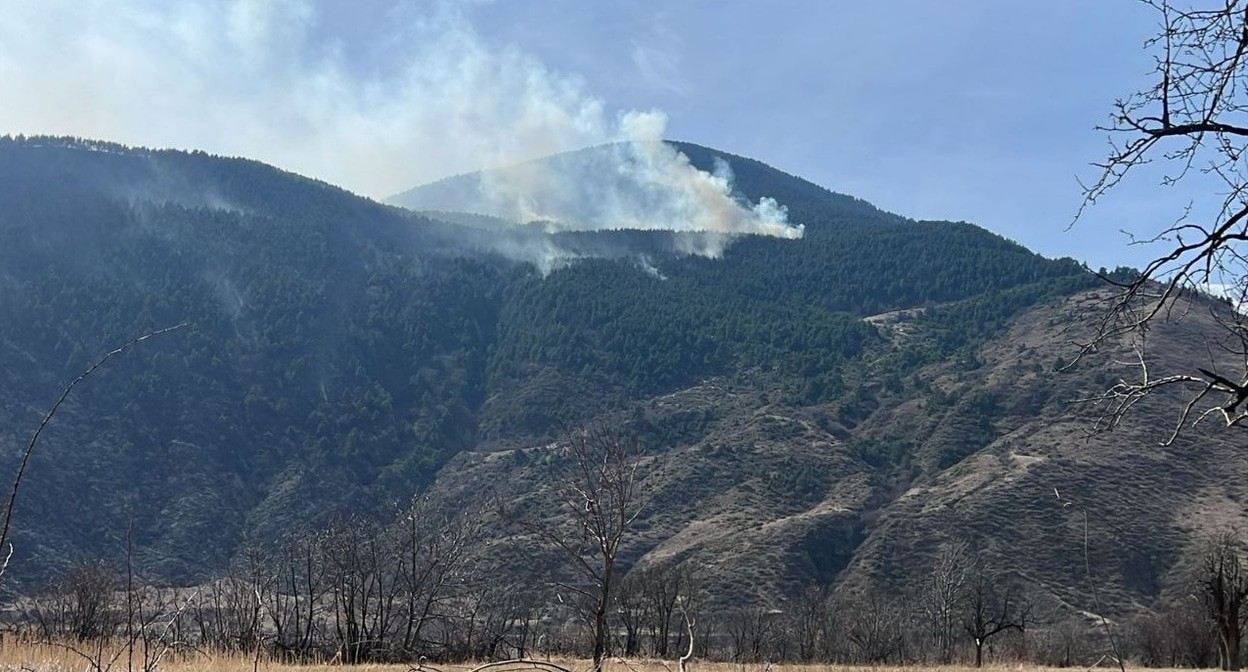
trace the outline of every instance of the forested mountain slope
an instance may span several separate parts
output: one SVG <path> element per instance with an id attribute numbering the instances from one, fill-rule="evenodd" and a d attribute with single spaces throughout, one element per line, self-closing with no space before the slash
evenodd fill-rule
<path id="1" fill-rule="evenodd" d="M 445 493 L 468 487 L 487 466 L 500 482 L 526 482 L 522 456 L 585 422 L 634 427 L 656 454 L 680 454 L 682 469 L 663 486 L 665 519 L 650 526 L 635 554 L 672 562 L 710 553 L 776 557 L 755 576 L 721 561 L 725 595 L 779 595 L 806 580 L 832 581 L 871 540 L 870 518 L 902 488 L 952 467 L 992 443 L 1018 408 L 933 383 L 937 367 L 974 364 L 1020 313 L 1091 287 L 1092 279 L 1073 262 L 1047 260 L 969 223 L 909 221 L 750 160 L 691 145 L 677 145 L 699 167 L 727 160 L 742 199 L 777 198 L 806 229 L 799 241 L 747 236 L 732 239 L 718 260 L 682 254 L 666 231 L 549 232 L 458 214 L 435 220 L 250 161 L 66 139 L 0 139 L 0 425 L 10 464 L 61 387 L 97 356 L 145 331 L 181 323 L 188 326 L 136 348 L 80 387 L 53 423 L 32 465 L 18 511 L 16 574 L 34 580 L 77 558 L 116 557 L 131 521 L 139 562 L 154 576 L 184 582 L 212 575 L 248 539 L 261 543 L 351 512 L 384 516 L 426 487 Z M 925 421 L 897 439 L 880 418 L 928 398 L 911 416 Z M 881 326 L 862 318 L 911 308 L 910 327 Z M 529 264 L 529 251 L 556 248 L 564 255 L 552 266 Z M 734 532 L 775 519 L 768 534 L 745 539 Z M 1036 360 L 1030 379 L 1041 386 L 1052 362 Z M 461 204 L 425 203 L 423 210 L 471 209 Z M 1057 414 L 1057 399 L 1036 402 Z"/>

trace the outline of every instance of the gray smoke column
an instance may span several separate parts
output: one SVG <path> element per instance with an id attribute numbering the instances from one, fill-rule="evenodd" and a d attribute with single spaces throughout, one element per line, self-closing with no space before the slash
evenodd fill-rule
<path id="1" fill-rule="evenodd" d="M 697 169 L 684 154 L 662 139 L 667 120 L 661 112 L 627 112 L 619 123 L 618 142 L 593 150 L 486 172 L 480 177 L 479 194 L 461 194 L 464 201 L 475 202 L 482 213 L 518 222 L 540 222 L 550 231 L 630 229 L 712 234 L 694 239 L 684 252 L 717 256 L 731 236 L 756 235 L 793 239 L 803 237 L 803 226 L 789 223 L 786 208 L 769 197 L 751 205 L 733 195 L 731 169 L 721 161 L 713 173 Z"/>

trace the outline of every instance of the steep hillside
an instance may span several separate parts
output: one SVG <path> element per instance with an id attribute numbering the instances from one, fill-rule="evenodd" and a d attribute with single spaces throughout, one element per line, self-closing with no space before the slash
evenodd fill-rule
<path id="1" fill-rule="evenodd" d="M 894 367 L 904 354 L 943 338 L 939 324 L 910 311 L 878 320 L 896 338 L 872 362 L 862 362 L 846 392 L 830 402 L 806 404 L 767 392 L 766 374 L 711 379 L 644 402 L 636 411 L 599 420 L 638 438 L 649 451 L 642 469 L 647 506 L 623 553 L 627 566 L 693 569 L 715 605 L 767 604 L 778 608 L 808 585 L 831 584 L 846 592 L 869 589 L 914 597 L 922 588 L 943 543 L 968 541 L 992 571 L 1021 580 L 1041 608 L 1094 613 L 1084 560 L 1084 520 L 1087 513 L 1088 555 L 1105 609 L 1115 616 L 1135 612 L 1188 589 L 1192 565 L 1208 534 L 1244 524 L 1248 461 L 1243 432 L 1204 425 L 1164 448 L 1180 399 L 1169 393 L 1149 398 L 1117 430 L 1092 435 L 1095 408 L 1073 402 L 1101 390 L 1123 373 L 1108 351 L 1064 373 L 1053 367 L 1070 359 L 1070 330 L 1096 315 L 1096 290 L 1048 300 L 1013 317 L 1005 329 L 956 354 L 899 372 Z M 435 497 L 471 509 L 481 496 L 530 499 L 546 515 L 558 515 L 557 482 L 550 477 L 561 447 L 542 443 L 504 452 L 461 454 L 440 474 L 431 491 Z M 1185 323 L 1157 326 L 1152 343 L 1179 366 L 1214 323 L 1209 314 L 1194 310 Z M 537 553 L 543 546 L 520 533 L 512 542 Z"/>
<path id="2" fill-rule="evenodd" d="M 486 357 L 501 304 L 501 288 L 517 268 L 479 260 L 415 255 L 425 222 L 318 183 L 251 162 L 172 152 L 147 152 L 94 143 L 37 139 L 0 141 L 0 334 L 5 392 L 0 399 L 8 455 L 14 454 L 63 385 L 106 350 L 146 331 L 185 322 L 188 327 L 125 356 L 79 390 L 51 428 L 32 466 L 18 517 L 19 560 L 35 554 L 65 562 L 114 549 L 132 519 L 143 562 L 171 577 L 199 576 L 228 559 L 241 537 L 301 525 L 343 509 L 372 508 L 413 491 L 452 453 L 475 446 L 474 410 L 483 398 Z"/>
<path id="3" fill-rule="evenodd" d="M 212 575 L 247 539 L 261 543 L 352 511 L 383 516 L 426 486 L 455 490 L 480 478 L 524 482 L 523 456 L 582 422 L 635 426 L 653 451 L 681 456 L 660 491 L 668 517 L 651 525 L 646 538 L 655 561 L 712 552 L 739 558 L 721 565 L 732 591 L 773 597 L 805 580 L 838 577 L 867 531 L 862 514 L 891 501 L 907 462 L 929 453 L 866 428 L 889 405 L 930 393 L 923 371 L 950 360 L 968 361 L 1021 311 L 1091 284 L 1074 262 L 1047 260 L 970 224 L 908 221 L 749 160 L 682 144 L 698 166 L 728 160 L 742 198 L 778 197 L 807 229 L 803 240 L 733 237 L 718 260 L 681 253 L 673 231 L 550 232 L 460 215 L 441 221 L 361 199 L 337 188 L 245 160 L 64 139 L 0 139 L 0 406 L 4 441 L 11 461 L 62 386 L 102 352 L 147 330 L 185 322 L 187 327 L 127 354 L 82 387 L 58 416 L 34 460 L 18 510 L 16 575 L 36 579 L 77 558 L 115 557 L 131 523 L 140 564 L 154 576 L 185 582 Z M 978 435 L 948 428 L 946 452 L 959 457 L 982 446 L 987 421 L 953 402 L 939 417 L 971 418 Z M 922 337 L 904 342 L 864 317 L 916 308 Z M 753 574 L 740 572 L 740 558 L 774 555 Z M 555 249 L 562 255 L 558 264 L 539 265 L 529 253 Z M 766 524 L 767 533 L 744 546 L 738 532 Z"/>
<path id="4" fill-rule="evenodd" d="M 1132 361 L 1129 349 L 1107 349 L 1056 375 L 1051 367 L 1072 361 L 1069 342 L 1104 309 L 1104 292 L 1092 291 L 1057 300 L 1016 317 L 1005 332 L 976 348 L 968 364 L 933 364 L 916 374 L 931 391 L 926 396 L 887 403 L 859 430 L 881 437 L 910 437 L 913 468 L 920 476 L 881 512 L 841 580 L 849 584 L 914 585 L 941 543 L 958 537 L 969 541 L 996 567 L 1022 579 L 1058 604 L 1093 612 L 1084 555 L 1085 514 L 1088 560 L 1107 610 L 1118 614 L 1152 606 L 1161 598 L 1183 599 L 1191 591 L 1190 573 L 1210 534 L 1245 526 L 1248 466 L 1247 433 L 1211 422 L 1185 432 L 1170 446 L 1161 445 L 1170 435 L 1185 397 L 1173 388 L 1148 397 L 1112 432 L 1093 434 L 1089 431 L 1102 408 L 1072 402 L 1103 390 L 1121 378 L 1139 375 L 1123 362 Z M 1157 326 L 1149 335 L 1154 370 L 1177 370 L 1200 365 L 1208 335 L 1220 332 L 1216 320 L 1199 302 L 1178 321 Z"/>

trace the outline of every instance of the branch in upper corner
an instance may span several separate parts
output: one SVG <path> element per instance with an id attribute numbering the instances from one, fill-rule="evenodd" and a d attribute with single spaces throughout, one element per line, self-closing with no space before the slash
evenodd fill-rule
<path id="1" fill-rule="evenodd" d="M 1100 174 L 1086 185 L 1076 221 L 1102 197 L 1145 164 L 1155 163 L 1168 169 L 1160 183 L 1169 187 L 1196 175 L 1209 197 L 1194 216 L 1187 205 L 1179 219 L 1140 237 L 1162 248 L 1130 282 L 1116 282 L 1090 338 L 1080 343 L 1077 361 L 1108 347 L 1119 348 L 1127 341 L 1139 354 L 1139 378 L 1123 379 L 1091 400 L 1106 409 L 1096 428 L 1112 428 L 1142 398 L 1164 388 L 1184 387 L 1177 423 L 1167 442 L 1172 442 L 1183 429 L 1210 417 L 1220 417 L 1227 426 L 1248 424 L 1248 343 L 1243 310 L 1248 304 L 1248 171 L 1243 160 L 1248 156 L 1248 60 L 1248 6 L 1234 0 L 1210 9 L 1182 9 L 1165 0 L 1143 0 L 1160 15 L 1160 31 L 1144 43 L 1156 61 L 1155 84 L 1114 102 L 1110 124 L 1101 128 L 1110 133 L 1108 156 L 1094 165 Z M 1205 365 L 1191 364 L 1182 369 L 1151 372 L 1144 357 L 1147 336 L 1154 323 L 1172 321 L 1176 307 L 1211 294 L 1227 297 L 1229 306 L 1214 309 L 1214 324 L 1203 331 L 1209 357 Z M 1214 180 L 1213 190 L 1204 180 Z"/>

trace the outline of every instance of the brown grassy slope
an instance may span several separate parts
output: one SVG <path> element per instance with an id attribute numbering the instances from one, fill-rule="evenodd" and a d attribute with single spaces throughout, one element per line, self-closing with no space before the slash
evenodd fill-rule
<path id="1" fill-rule="evenodd" d="M 810 559 L 793 557 L 805 543 L 817 547 L 814 562 L 833 565 L 832 575 L 847 563 L 856 539 L 859 514 L 873 494 L 870 475 L 844 444 L 797 411 L 769 404 L 756 390 L 742 384 L 716 379 L 649 401 L 643 410 L 644 424 L 682 436 L 647 461 L 644 468 L 645 508 L 623 551 L 624 562 L 669 566 L 686 562 L 696 566 L 704 582 L 724 601 L 768 599 L 785 592 Z M 560 519 L 559 482 L 551 476 L 558 461 L 555 444 L 518 450 L 463 455 L 442 472 L 434 486 L 433 495 L 462 509 L 482 508 L 482 500 L 495 497 L 508 501 L 512 508 L 542 519 Z M 561 557 L 513 528 L 507 541 L 525 548 L 519 553 L 506 542 L 494 545 L 512 571 L 559 566 Z M 603 424 L 638 422 L 635 418 L 604 418 Z M 792 475 L 804 470 L 809 475 L 802 483 L 793 483 Z M 827 543 L 809 543 L 810 535 L 824 535 Z"/>
<path id="2" fill-rule="evenodd" d="M 1205 426 L 1165 448 L 1157 446 L 1171 426 L 1179 397 L 1165 393 L 1142 403 L 1124 425 L 1108 434 L 1089 436 L 1090 416 L 1068 402 L 1103 388 L 1118 374 L 1108 353 L 1061 375 L 1052 366 L 1073 356 L 1067 326 L 1095 314 L 1088 294 L 1029 310 L 971 356 L 924 366 L 899 385 L 882 383 L 883 363 L 866 365 L 850 394 L 866 393 L 875 408 L 864 418 L 846 409 L 843 401 L 803 409 L 782 403 L 765 376 L 710 380 L 648 401 L 630 413 L 601 418 L 603 424 L 645 427 L 657 449 L 644 470 L 648 504 L 624 550 L 625 564 L 696 566 L 709 594 L 721 604 L 761 601 L 778 606 L 805 583 L 834 581 L 847 588 L 871 586 L 909 594 L 920 586 L 942 542 L 958 538 L 974 543 L 991 566 L 1019 578 L 1071 609 L 1092 610 L 1083 565 L 1083 509 L 1088 510 L 1091 560 L 1109 612 L 1128 612 L 1182 586 L 1183 561 L 1211 529 L 1244 520 L 1248 455 L 1244 433 Z M 432 495 L 458 509 L 490 508 L 483 503 L 496 497 L 548 520 L 558 520 L 557 446 L 532 446 L 524 449 L 462 455 L 441 472 Z M 529 536 L 494 529 L 505 541 L 491 545 L 510 571 L 536 581 L 561 558 Z M 1188 364 L 1210 319 L 1195 312 L 1182 323 L 1157 327 L 1150 346 L 1167 367 Z M 859 458 L 862 444 L 899 446 L 908 457 L 892 467 L 875 468 Z M 900 343 L 924 337 L 921 325 L 903 314 L 893 325 Z"/>
<path id="3" fill-rule="evenodd" d="M 1224 526 L 1242 525 L 1248 518 L 1244 503 L 1248 494 L 1248 432 L 1217 427 L 1213 421 L 1181 436 L 1171 447 L 1158 445 L 1168 436 L 1183 398 L 1175 389 L 1147 398 L 1112 432 L 1089 435 L 1095 408 L 1069 403 L 1102 389 L 1115 377 L 1134 373 L 1113 363 L 1122 353 L 1103 352 L 1083 361 L 1075 371 L 1054 375 L 1035 367 L 1072 359 L 1069 341 L 1097 310 L 1092 292 L 1022 314 L 1004 335 L 985 344 L 977 354 L 984 366 L 965 373 L 934 367 L 928 373 L 935 385 L 950 391 L 989 390 L 1006 406 L 993 419 L 995 440 L 956 464 L 922 477 L 882 512 L 842 579 L 842 583 L 915 586 L 940 543 L 958 537 L 974 543 L 994 569 L 1009 573 L 1063 604 L 1086 611 L 1092 608 L 1083 557 L 1084 509 L 1088 520 L 1090 562 L 1107 611 L 1120 613 L 1151 604 L 1158 595 L 1184 590 L 1186 569 L 1205 535 Z M 1193 310 L 1177 323 L 1159 325 L 1148 338 L 1155 373 L 1178 370 L 1202 362 L 1203 338 L 1214 328 L 1207 311 Z M 925 424 L 922 402 L 911 399 L 877 415 L 863 431 L 879 431 L 880 425 Z M 1026 402 L 1038 397 L 1046 399 L 1041 405 Z"/>

